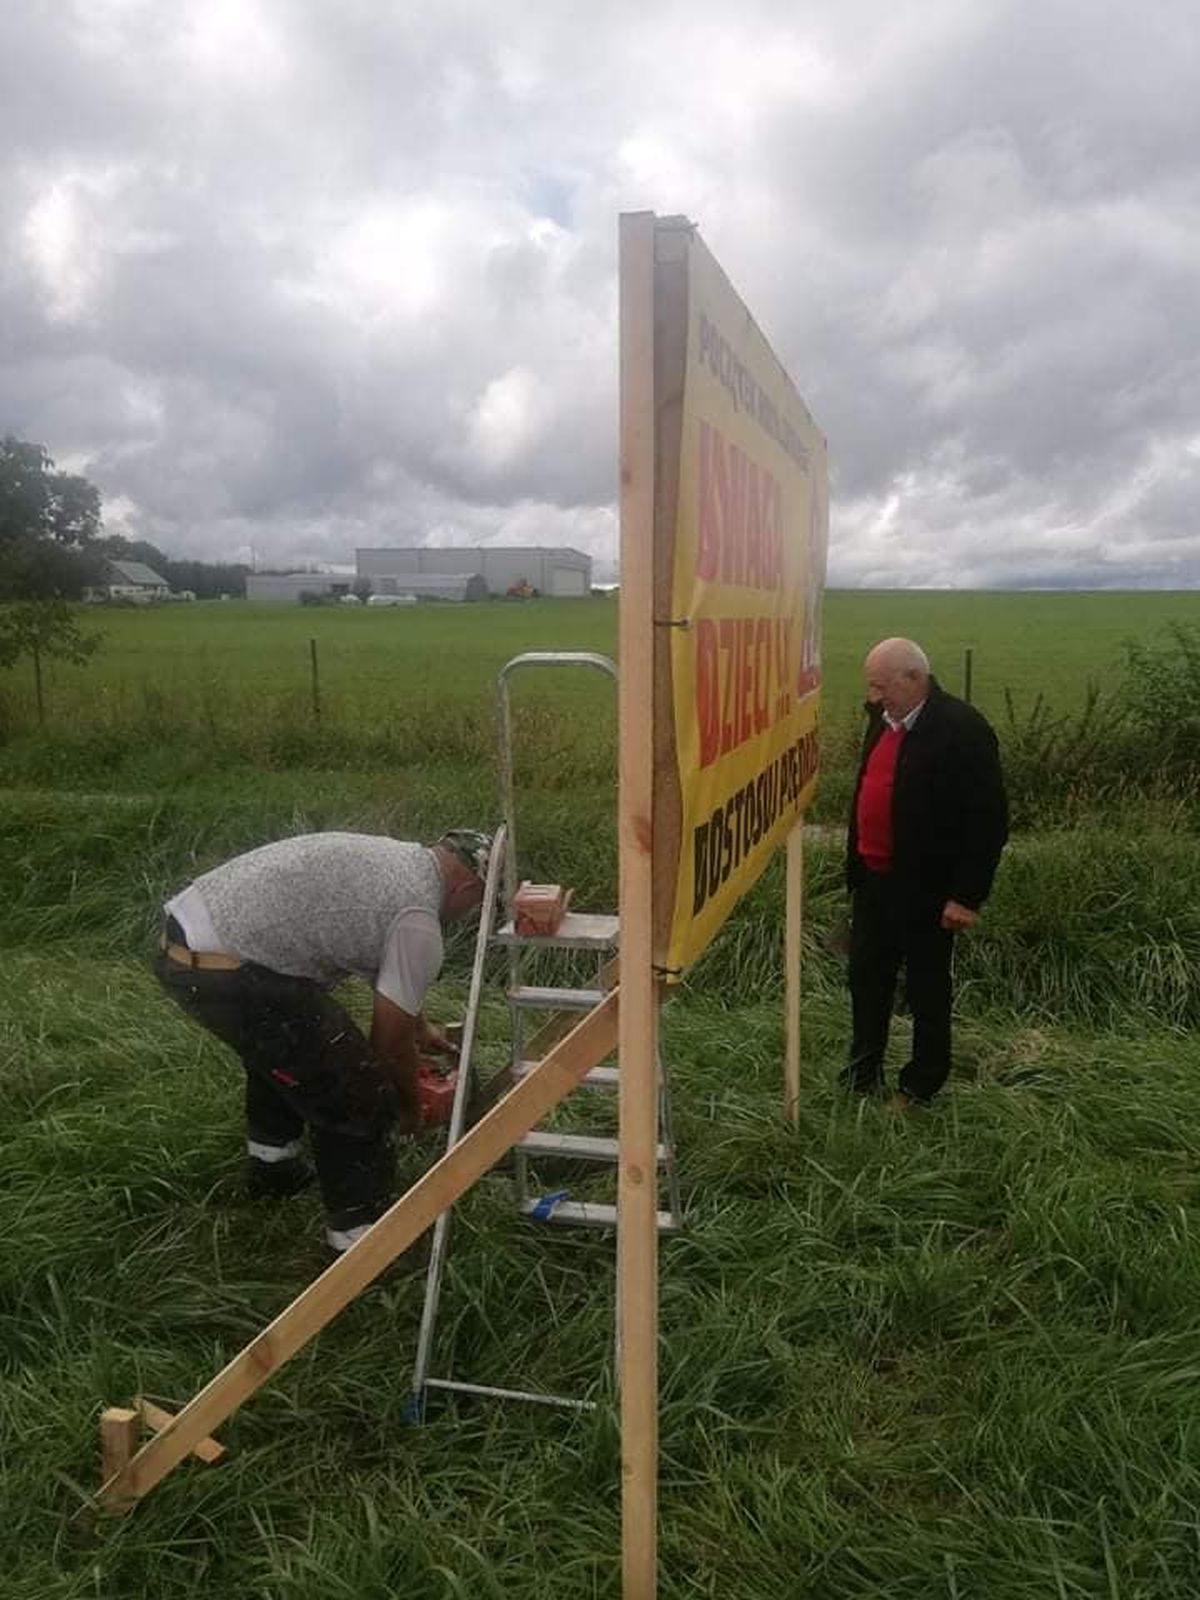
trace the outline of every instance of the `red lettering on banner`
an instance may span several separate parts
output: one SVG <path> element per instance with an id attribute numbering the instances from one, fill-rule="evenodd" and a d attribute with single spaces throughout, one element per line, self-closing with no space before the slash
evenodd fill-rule
<path id="1" fill-rule="evenodd" d="M 747 460 L 743 452 L 731 445 L 728 449 L 728 470 L 724 480 L 724 494 L 722 498 L 722 561 L 721 565 L 722 579 L 726 584 L 737 585 L 743 584 L 747 475 Z"/>
<path id="2" fill-rule="evenodd" d="M 780 485 L 767 468 L 752 460 L 738 445 L 729 443 L 717 427 L 702 420 L 699 425 L 699 469 L 696 574 L 700 580 L 742 587 L 777 590 L 782 587 L 782 494 Z"/>
<path id="3" fill-rule="evenodd" d="M 793 710 L 795 629 L 792 619 L 761 616 L 754 617 L 698 618 L 694 626 L 695 709 L 700 769 L 767 732 Z"/>
<path id="4" fill-rule="evenodd" d="M 770 670 L 770 643 L 771 631 L 769 619 L 760 617 L 755 624 L 755 641 L 754 646 L 755 664 L 754 733 L 762 733 L 769 725 L 768 677 Z"/>
<path id="5" fill-rule="evenodd" d="M 719 624 L 719 634 L 722 663 L 723 684 L 720 752 L 723 756 L 736 747 L 738 741 L 733 719 L 735 715 L 734 693 L 736 638 L 737 625 L 735 619 L 723 618 Z"/>
<path id="6" fill-rule="evenodd" d="M 711 619 L 697 619 L 695 634 L 696 644 L 695 674 L 696 678 L 696 703 L 699 738 L 699 764 L 702 769 L 715 761 L 720 749 L 720 696 L 716 626 Z"/>
<path id="7" fill-rule="evenodd" d="M 753 677 L 754 667 L 753 646 L 755 625 L 752 618 L 744 618 L 739 620 L 739 712 L 738 719 L 739 743 L 744 742 L 753 735 Z"/>
<path id="8" fill-rule="evenodd" d="M 763 531 L 762 500 L 768 492 L 770 475 L 764 471 L 760 474 L 758 467 L 751 462 L 748 475 L 745 550 L 745 581 L 747 586 L 762 587 L 762 574 L 761 551 Z"/>

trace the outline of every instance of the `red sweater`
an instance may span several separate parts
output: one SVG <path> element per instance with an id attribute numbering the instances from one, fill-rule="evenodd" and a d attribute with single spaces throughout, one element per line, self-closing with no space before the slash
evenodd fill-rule
<path id="1" fill-rule="evenodd" d="M 870 870 L 880 873 L 889 871 L 892 863 L 893 843 L 892 800 L 896 768 L 905 729 L 902 725 L 898 730 L 886 727 L 869 755 L 857 801 L 857 847 L 860 858 Z"/>

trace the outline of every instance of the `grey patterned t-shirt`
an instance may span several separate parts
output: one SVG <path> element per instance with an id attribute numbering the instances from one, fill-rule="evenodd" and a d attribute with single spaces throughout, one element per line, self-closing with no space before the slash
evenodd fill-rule
<path id="1" fill-rule="evenodd" d="M 181 923 L 191 948 L 231 953 L 276 971 L 329 985 L 348 975 L 362 978 L 411 1015 L 421 1011 L 426 990 L 440 969 L 443 953 L 440 919 L 442 884 L 437 859 L 428 847 L 385 837 L 332 832 L 294 837 L 253 850 L 204 874 L 165 907 Z"/>

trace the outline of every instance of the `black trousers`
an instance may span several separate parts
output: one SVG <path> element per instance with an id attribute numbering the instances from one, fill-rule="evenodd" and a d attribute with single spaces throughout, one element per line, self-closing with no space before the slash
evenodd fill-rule
<path id="1" fill-rule="evenodd" d="M 257 1142 L 284 1146 L 298 1138 L 308 1124 L 327 1220 L 331 1228 L 344 1229 L 375 1220 L 392 1201 L 395 1165 L 392 1131 L 397 1109 L 392 1086 L 369 1043 L 347 1012 L 315 983 L 247 963 L 234 970 L 198 970 L 171 960 L 163 953 L 154 965 L 158 981 L 180 1007 L 239 1054 L 245 1073 L 245 1106 L 248 1138 Z"/>
<path id="2" fill-rule="evenodd" d="M 850 1059 L 841 1079 L 850 1087 L 868 1093 L 884 1088 L 884 1059 L 900 966 L 905 968 L 907 998 L 913 1021 L 912 1058 L 900 1071 L 899 1089 L 917 1100 L 928 1100 L 943 1086 L 951 1068 L 952 934 L 939 925 L 945 897 L 916 894 L 889 874 L 867 873 L 853 892 L 849 966 L 853 1029 Z"/>

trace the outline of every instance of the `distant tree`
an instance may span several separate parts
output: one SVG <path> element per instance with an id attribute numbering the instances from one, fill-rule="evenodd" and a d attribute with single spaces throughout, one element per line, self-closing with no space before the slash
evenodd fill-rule
<path id="1" fill-rule="evenodd" d="M 22 601 L 0 609 L 0 667 L 11 667 L 27 656 L 33 664 L 37 710 L 39 724 L 44 721 L 44 702 L 41 663 L 45 657 L 56 657 L 82 663 L 99 647 L 99 636 L 81 630 L 70 606 L 62 599 Z"/>
<path id="2" fill-rule="evenodd" d="M 78 597 L 95 576 L 95 562 L 87 558 L 101 525 L 100 492 L 84 477 L 54 470 L 54 463 L 44 446 L 7 435 L 0 439 L 0 598 L 33 597 Z"/>
<path id="3" fill-rule="evenodd" d="M 44 446 L 6 435 L 0 442 L 0 546 L 22 538 L 47 539 L 70 548 L 79 548 L 96 538 L 101 526 L 100 492 L 84 477 L 53 470 L 53 461 Z"/>

